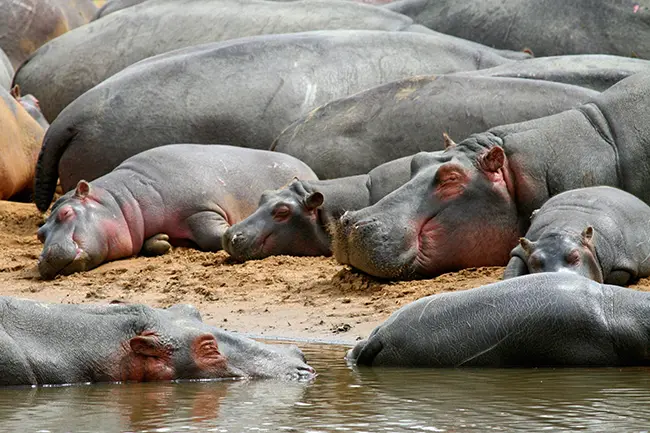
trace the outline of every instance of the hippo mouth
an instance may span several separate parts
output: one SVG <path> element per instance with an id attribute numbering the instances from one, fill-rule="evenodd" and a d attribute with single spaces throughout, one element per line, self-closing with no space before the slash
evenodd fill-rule
<path id="1" fill-rule="evenodd" d="M 231 237 L 227 238 L 223 249 L 234 259 L 240 261 L 255 260 L 262 259 L 268 256 L 267 242 L 273 233 L 268 233 L 262 237 L 261 242 L 256 242 L 256 238 L 245 244 L 236 244 Z"/>
<path id="2" fill-rule="evenodd" d="M 67 275 L 78 272 L 87 270 L 90 261 L 90 257 L 84 249 L 80 248 L 77 242 L 73 241 L 75 255 L 72 259 L 66 260 L 59 257 L 50 259 L 45 256 L 51 256 L 51 247 L 45 250 L 38 260 L 38 269 L 42 278 L 47 280 L 55 278 L 57 274 Z"/>

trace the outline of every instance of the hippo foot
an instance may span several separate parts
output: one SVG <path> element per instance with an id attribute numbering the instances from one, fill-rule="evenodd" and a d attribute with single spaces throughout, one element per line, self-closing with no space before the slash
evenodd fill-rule
<path id="1" fill-rule="evenodd" d="M 167 241 L 169 241 L 169 236 L 163 233 L 161 233 L 153 236 L 145 241 L 140 254 L 152 256 L 165 254 L 167 252 L 171 249 L 171 244 Z"/>

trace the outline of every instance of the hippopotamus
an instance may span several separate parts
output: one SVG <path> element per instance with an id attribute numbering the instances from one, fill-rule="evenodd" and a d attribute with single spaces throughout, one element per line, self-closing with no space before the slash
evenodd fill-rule
<path id="1" fill-rule="evenodd" d="M 273 378 L 289 380 L 306 380 L 315 377 L 315 370 L 307 365 L 301 351 L 295 346 L 271 346 L 203 323 L 199 311 L 191 305 L 177 304 L 165 310 L 138 304 L 81 305 L 44 303 L 20 298 L 0 297 L 0 309 L 3 318 L 0 334 L 3 349 L 0 355 L 0 385 L 35 385 L 85 383 L 89 382 L 162 381 L 186 379 L 257 378 Z"/>
<path id="2" fill-rule="evenodd" d="M 4 89 L 0 87 L 0 200 L 12 199 L 24 201 L 29 199 L 33 190 L 35 167 L 44 134 L 44 130 L 12 95 Z"/>
<path id="3" fill-rule="evenodd" d="M 65 192 L 73 187 L 81 179 L 92 180 L 110 171 L 128 157 L 150 148 L 171 143 L 219 143 L 267 150 L 285 127 L 320 104 L 387 82 L 413 75 L 434 72 L 447 72 L 493 66 L 508 60 L 486 48 L 480 49 L 444 35 L 439 36 L 407 32 L 391 32 L 360 30 L 336 30 L 278 35 L 264 35 L 196 46 L 150 58 L 131 66 L 80 96 L 61 113 L 48 129 L 39 160 L 36 201 L 41 210 L 48 208 L 58 176 Z"/>
<path id="4" fill-rule="evenodd" d="M 49 125 L 43 114 L 40 109 L 39 101 L 31 94 L 25 95 L 24 96 L 21 94 L 20 87 L 17 85 L 11 89 L 11 94 L 28 113 L 42 127 L 45 132 L 48 129 Z"/>
<path id="5" fill-rule="evenodd" d="M 482 133 L 474 134 L 456 145 L 452 140 L 445 151 L 412 158 L 415 166 L 411 180 L 370 207 L 344 214 L 335 224 L 333 238 L 333 253 L 338 260 L 376 276 L 388 278 L 411 278 L 429 276 L 474 266 L 505 266 L 509 259 L 509 252 L 528 229 L 532 212 L 556 194 L 578 188 L 603 185 L 615 187 L 631 193 L 646 203 L 650 203 L 650 151 L 650 124 L 646 120 L 650 105 L 650 73 L 639 73 L 621 81 L 583 105 L 557 114 L 524 122 L 496 127 Z"/>
<path id="6" fill-rule="evenodd" d="M 73 29 L 89 22 L 96 13 L 97 9 L 92 0 L 0 0 L 0 26 L 3 30 L 0 34 L 0 48 L 6 53 L 15 69 L 43 44 Z"/>
<path id="7" fill-rule="evenodd" d="M 146 2 L 108 16 L 73 31 L 49 43 L 33 55 L 16 72 L 14 84 L 20 84 L 26 93 L 34 94 L 41 101 L 46 118 L 51 122 L 62 109 L 83 93 L 118 72 L 142 59 L 181 48 L 206 43 L 264 34 L 292 33 L 315 30 L 356 29 L 360 30 L 415 31 L 438 34 L 412 22 L 410 18 L 381 8 L 349 2 L 326 0 L 293 1 L 285 3 L 261 0 L 160 0 L 153 2 Z M 480 49 L 494 53 L 504 53 L 454 37 L 455 44 L 463 44 L 470 49 Z M 525 57 L 525 53 L 517 53 L 515 58 Z M 451 36 L 444 36 L 451 41 Z"/>
<path id="8" fill-rule="evenodd" d="M 309 180 L 295 179 L 282 189 L 265 191 L 261 196 L 257 210 L 244 220 L 228 228 L 222 238 L 223 249 L 237 260 L 259 259 L 273 255 L 315 256 L 322 255 L 327 256 L 331 255 L 331 238 L 328 231 L 329 224 L 340 217 L 345 211 L 360 209 L 374 203 L 409 180 L 410 176 L 410 157 L 405 157 L 380 165 L 366 174 L 327 180 Z"/>
<path id="9" fill-rule="evenodd" d="M 624 285 L 650 274 L 650 206 L 631 194 L 616 188 L 601 186 L 576 189 L 564 192 L 551 198 L 538 210 L 534 211 L 530 229 L 511 252 L 511 258 L 504 274 L 504 279 L 532 273 L 545 272 L 572 272 L 602 283 Z"/>
<path id="10" fill-rule="evenodd" d="M 609 55 L 565 55 L 567 56 L 544 57 L 533 58 L 475 71 L 463 71 L 452 74 L 460 76 L 480 76 L 499 77 L 522 78 L 551 81 L 584 87 L 601 92 L 607 89 L 619 81 L 637 73 L 650 71 L 650 61 L 646 60 Z"/>
<path id="11" fill-rule="evenodd" d="M 627 0 L 576 0 L 569 2 L 558 0 L 472 0 L 461 2 L 453 0 L 403 0 L 383 6 L 414 18 L 415 22 L 435 30 L 498 48 L 518 50 L 528 48 L 538 57 L 574 54 L 609 54 L 650 59 L 650 22 L 647 1 Z"/>
<path id="12" fill-rule="evenodd" d="M 272 152 L 219 145 L 193 145 L 180 144 L 164 146 L 146 151 L 126 160 L 114 170 L 90 183 L 81 179 L 75 189 L 62 196 L 55 204 L 50 215 L 38 231 L 38 238 L 44 245 L 38 264 L 39 272 L 44 279 L 54 278 L 59 273 L 65 274 L 92 269 L 104 262 L 131 256 L 140 252 L 151 255 L 163 254 L 174 245 L 190 245 L 206 251 L 221 251 L 221 238 L 227 227 L 244 219 L 254 211 L 261 194 L 268 188 L 279 188 L 296 176 L 307 179 L 317 179 L 309 167 L 291 156 Z"/>
<path id="13" fill-rule="evenodd" d="M 532 367 L 577 366 L 588 367 L 649 365 L 650 305 L 650 293 L 598 283 L 581 276 L 564 273 L 545 273 L 524 276 L 468 290 L 438 294 L 422 298 L 399 309 L 373 331 L 367 339 L 359 342 L 345 357 L 356 365 L 395 367 Z"/>
<path id="14" fill-rule="evenodd" d="M 0 47 L 0 88 L 7 90 L 11 90 L 11 85 L 14 73 L 14 69 L 10 60 Z"/>
<path id="15" fill-rule="evenodd" d="M 292 155 L 307 163 L 322 180 L 365 173 L 382 163 L 422 151 L 443 150 L 442 140 L 431 138 L 442 137 L 444 132 L 457 139 L 463 139 L 473 133 L 481 132 L 495 126 L 542 117 L 572 108 L 593 98 L 598 92 L 579 87 L 544 81 L 507 78 L 473 77 L 458 77 L 449 75 L 411 77 L 382 85 L 326 104 L 317 108 L 285 129 L 275 141 L 270 149 Z"/>

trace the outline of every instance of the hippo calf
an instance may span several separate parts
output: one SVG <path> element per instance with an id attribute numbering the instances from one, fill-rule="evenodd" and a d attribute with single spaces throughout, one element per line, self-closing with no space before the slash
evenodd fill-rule
<path id="1" fill-rule="evenodd" d="M 409 367 L 535 367 L 558 366 L 625 366 L 650 364 L 650 293 L 597 283 L 581 276 L 563 273 L 545 273 L 524 276 L 468 290 L 428 296 L 402 307 L 371 333 L 368 339 L 360 342 L 347 355 L 348 360 L 359 365 Z"/>
<path id="2" fill-rule="evenodd" d="M 603 186 L 571 190 L 554 196 L 533 214 L 531 226 L 526 235 L 511 252 L 511 258 L 504 275 L 504 279 L 530 273 L 560 271 L 574 272 L 601 283 L 623 285 L 650 274 L 650 207 L 635 196 L 616 188 Z"/>
<path id="3" fill-rule="evenodd" d="M 48 219 L 38 231 L 38 237 L 44 244 L 38 267 L 42 278 L 53 278 L 59 273 L 67 274 L 92 269 L 104 262 L 131 256 L 141 251 L 145 254 L 163 254 L 174 245 L 190 244 L 207 251 L 221 250 L 221 236 L 229 226 L 243 219 L 253 212 L 262 192 L 271 187 L 279 188 L 296 176 L 306 179 L 317 179 L 310 168 L 300 161 L 288 155 L 268 151 L 254 150 L 221 145 L 192 145 L 178 144 L 152 149 L 129 158 L 108 174 L 90 183 L 81 180 L 74 191 L 68 192 L 56 202 Z"/>
<path id="4" fill-rule="evenodd" d="M 39 102 L 37 98 L 30 94 L 24 95 L 21 94 L 20 85 L 15 85 L 11 90 L 11 94 L 18 102 L 27 112 L 43 129 L 45 132 L 49 126 L 49 122 L 45 118 L 40 108 Z"/>
<path id="5" fill-rule="evenodd" d="M 380 165 L 367 174 L 328 180 L 295 180 L 283 189 L 263 192 L 257 210 L 244 220 L 231 226 L 222 237 L 223 247 L 230 255 L 239 260 L 259 259 L 273 255 L 287 255 L 314 256 L 331 254 L 331 239 L 327 227 L 346 211 L 359 209 L 371 205 L 409 180 L 411 157 L 405 157 Z"/>
<path id="6" fill-rule="evenodd" d="M 276 378 L 294 380 L 314 378 L 314 370 L 306 364 L 303 354 L 294 346 L 274 347 L 204 324 L 196 307 L 178 304 L 165 310 L 134 304 L 86 305 L 49 304 L 20 298 L 0 297 L 0 313 L 3 319 L 0 328 L 0 343 L 3 349 L 0 355 L 0 385 L 62 384 L 88 382 L 154 381 L 184 379 L 251 378 Z"/>

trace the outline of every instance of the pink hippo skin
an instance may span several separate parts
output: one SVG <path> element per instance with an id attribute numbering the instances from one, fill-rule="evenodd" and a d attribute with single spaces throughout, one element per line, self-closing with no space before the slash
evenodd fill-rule
<path id="1" fill-rule="evenodd" d="M 317 179 L 309 167 L 293 157 L 280 153 L 221 145 L 200 145 L 180 144 L 164 146 L 143 152 L 126 160 L 114 170 L 90 183 L 81 180 L 74 191 L 68 192 L 56 202 L 46 222 L 38 231 L 38 237 L 44 245 L 39 261 L 39 272 L 43 278 L 50 279 L 60 273 L 65 274 L 92 269 L 102 263 L 142 253 L 156 255 L 165 253 L 173 245 L 192 245 L 206 251 L 221 250 L 221 237 L 229 226 L 242 220 L 254 211 L 263 191 L 269 188 L 278 188 L 286 184 L 294 177 L 313 180 Z"/>

